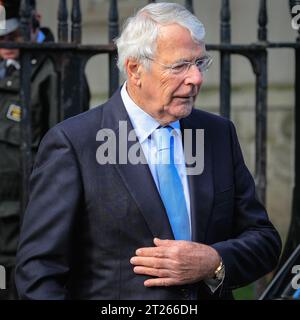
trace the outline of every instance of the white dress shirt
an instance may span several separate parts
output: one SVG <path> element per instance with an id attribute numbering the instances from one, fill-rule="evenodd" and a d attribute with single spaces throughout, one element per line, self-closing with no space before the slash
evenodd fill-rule
<path id="1" fill-rule="evenodd" d="M 125 82 L 121 90 L 121 96 L 135 132 L 141 146 L 149 167 L 157 188 L 160 191 L 156 172 L 154 159 L 156 159 L 156 154 L 157 150 L 155 144 L 148 138 L 160 125 L 160 123 L 152 117 L 141 108 L 132 100 L 127 91 Z M 182 142 L 182 135 L 180 129 L 180 124 L 178 120 L 168 125 L 175 129 L 174 140 L 174 161 L 180 178 L 182 183 L 187 208 L 189 217 L 191 235 L 192 237 L 190 201 L 190 198 L 184 154 Z M 203 280 L 213 293 L 215 292 L 223 282 L 224 278 L 221 280 L 209 279 Z"/>
<path id="2" fill-rule="evenodd" d="M 152 117 L 141 108 L 132 100 L 127 91 L 125 82 L 121 90 L 121 96 L 126 109 L 138 139 L 141 146 L 149 167 L 157 188 L 160 192 L 155 164 L 157 149 L 154 143 L 148 138 L 160 125 L 160 123 Z M 174 162 L 183 186 L 184 195 L 190 223 L 190 231 L 192 230 L 191 225 L 190 197 L 186 172 L 185 160 L 184 155 L 182 141 L 182 135 L 180 129 L 180 124 L 178 120 L 169 124 L 174 129 Z"/>

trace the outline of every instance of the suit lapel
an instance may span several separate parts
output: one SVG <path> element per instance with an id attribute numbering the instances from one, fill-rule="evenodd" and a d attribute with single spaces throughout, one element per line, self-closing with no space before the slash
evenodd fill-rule
<path id="1" fill-rule="evenodd" d="M 129 161 L 125 164 L 120 164 L 118 160 L 119 158 L 119 148 L 123 133 L 119 137 L 119 122 L 123 120 L 127 127 L 126 137 L 133 129 L 131 122 L 121 98 L 120 91 L 118 91 L 109 101 L 104 107 L 105 107 L 102 124 L 102 128 L 109 128 L 114 130 L 117 138 L 117 163 L 115 167 L 119 174 L 128 191 L 136 203 L 154 237 L 158 237 L 164 239 L 174 239 L 174 238 L 166 212 L 147 163 L 137 138 L 135 141 L 127 141 L 127 145 L 125 149 L 127 156 L 130 149 L 135 146 L 138 146 L 141 152 L 141 156 L 144 160 L 144 164 L 133 164 Z"/>
<path id="2" fill-rule="evenodd" d="M 193 113 L 188 117 L 181 120 L 181 127 L 183 134 L 183 143 L 185 143 L 184 138 L 184 129 L 191 129 L 193 138 L 192 145 L 193 155 L 196 155 L 196 129 L 204 129 L 204 168 L 202 173 L 197 175 L 187 175 L 190 195 L 192 227 L 192 240 L 198 242 L 205 242 L 207 227 L 212 208 L 214 191 L 212 165 L 212 152 L 211 143 L 208 130 L 205 130 L 205 123 L 200 117 L 197 119 L 193 119 Z"/>

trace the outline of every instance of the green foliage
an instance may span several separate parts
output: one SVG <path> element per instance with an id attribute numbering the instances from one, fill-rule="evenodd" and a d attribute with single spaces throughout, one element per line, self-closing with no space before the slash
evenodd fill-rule
<path id="1" fill-rule="evenodd" d="M 234 298 L 237 300 L 254 300 L 254 286 L 255 285 L 251 284 L 250 285 L 237 289 L 233 291 Z"/>

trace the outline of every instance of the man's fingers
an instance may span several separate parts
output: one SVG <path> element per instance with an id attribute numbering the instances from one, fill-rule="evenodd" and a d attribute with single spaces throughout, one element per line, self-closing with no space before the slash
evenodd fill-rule
<path id="1" fill-rule="evenodd" d="M 163 278 L 149 279 L 144 282 L 144 284 L 146 287 L 163 286 L 170 286 L 178 284 L 173 279 L 166 277 L 167 278 Z"/>
<path id="2" fill-rule="evenodd" d="M 148 267 L 141 266 L 137 266 L 133 269 L 136 274 L 138 274 L 151 276 L 158 277 L 168 277 L 169 275 L 169 271 L 165 269 L 159 269 Z"/>
<path id="3" fill-rule="evenodd" d="M 154 247 L 150 247 L 146 248 L 140 248 L 136 250 L 136 254 L 137 256 L 150 257 L 163 258 L 167 257 L 167 250 L 164 249 L 166 248 Z"/>
<path id="4" fill-rule="evenodd" d="M 148 247 L 140 248 L 136 250 L 136 255 L 139 256 L 143 256 L 162 257 L 166 257 L 169 250 L 165 250 L 168 248 L 173 247 L 178 247 L 178 245 L 182 245 L 183 243 L 187 241 L 175 240 L 162 240 L 158 238 L 154 238 L 154 240 L 153 241 L 156 247 Z"/>
<path id="5" fill-rule="evenodd" d="M 158 247 L 171 247 L 186 246 L 191 244 L 191 241 L 181 240 L 171 240 L 167 239 L 163 240 L 158 238 L 154 238 L 153 243 Z"/>
<path id="6" fill-rule="evenodd" d="M 171 261 L 170 261 L 167 259 L 156 258 L 150 257 L 143 257 L 135 256 L 130 259 L 130 263 L 137 266 L 142 266 L 154 268 L 167 268 L 171 265 Z"/>
<path id="7" fill-rule="evenodd" d="M 155 245 L 159 247 L 160 246 L 165 246 L 167 247 L 172 246 L 175 244 L 173 243 L 177 241 L 173 240 L 167 240 L 169 239 L 163 240 L 158 238 L 154 238 L 154 240 L 153 241 Z"/>

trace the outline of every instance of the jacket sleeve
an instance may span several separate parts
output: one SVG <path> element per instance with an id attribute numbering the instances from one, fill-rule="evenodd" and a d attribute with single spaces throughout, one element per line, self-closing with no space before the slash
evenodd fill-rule
<path id="1" fill-rule="evenodd" d="M 24 217 L 21 232 L 16 265 L 16 285 L 21 299 L 68 299 L 68 293 L 66 287 L 70 267 L 71 241 L 74 223 L 80 202 L 82 187 L 80 173 L 75 153 L 70 142 L 62 130 L 57 126 L 50 130 L 41 143 L 32 174 L 30 180 L 30 186 L 31 190 L 29 202 Z"/>
<path id="2" fill-rule="evenodd" d="M 270 221 L 267 214 L 266 210 L 256 197 L 255 190 L 255 183 L 250 173 L 245 164 L 235 129 L 232 123 L 230 123 L 234 172 L 235 194 L 233 237 L 229 240 L 216 243 L 212 245 L 218 252 L 222 258 L 225 266 L 226 274 L 224 282 L 224 287 L 228 289 L 232 289 L 246 285 L 256 280 L 271 271 L 276 267 L 281 251 L 281 241 L 279 235 Z"/>

